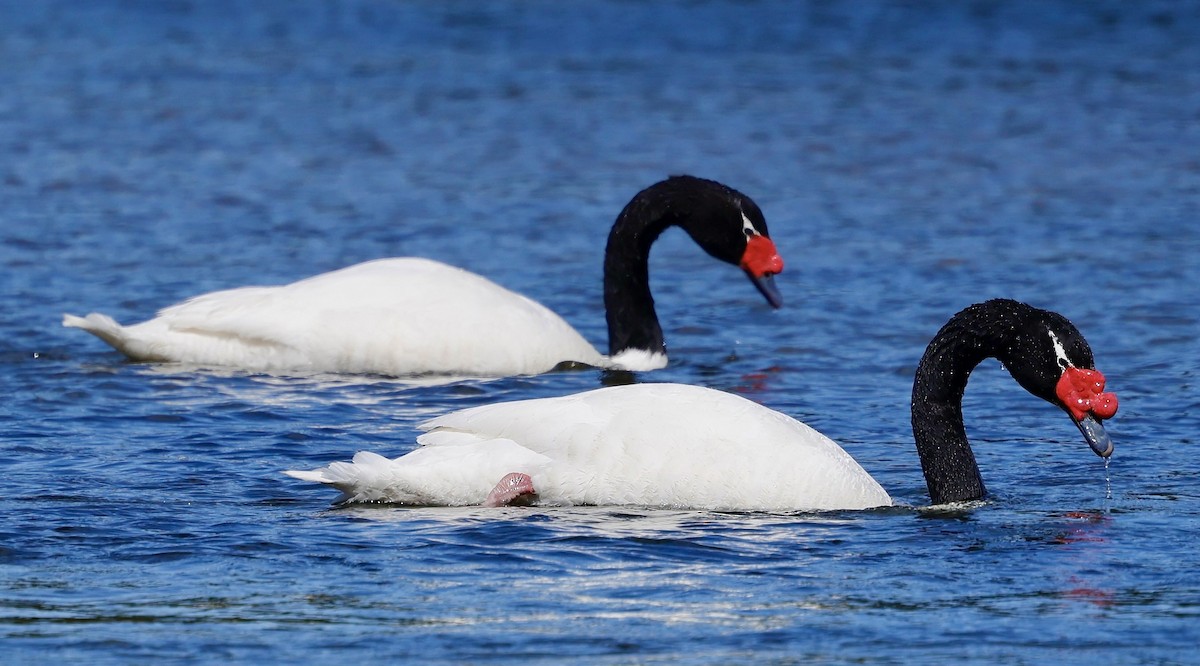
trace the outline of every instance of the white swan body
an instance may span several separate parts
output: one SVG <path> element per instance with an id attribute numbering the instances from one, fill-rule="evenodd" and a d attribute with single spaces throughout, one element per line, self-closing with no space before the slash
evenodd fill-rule
<path id="1" fill-rule="evenodd" d="M 676 175 L 644 189 L 633 197 L 614 221 L 605 250 L 603 285 L 610 354 L 605 358 L 561 318 L 539 304 L 476 275 L 433 261 L 414 258 L 385 259 L 361 264 L 279 287 L 251 287 L 210 293 L 162 310 L 155 319 L 125 328 L 106 315 L 64 316 L 63 325 L 87 330 L 136 361 L 172 362 L 278 372 L 377 374 L 394 376 L 437 375 L 487 377 L 544 373 L 569 362 L 630 371 L 651 371 L 667 365 L 666 350 L 649 285 L 648 264 L 651 245 L 670 226 L 682 227 L 708 255 L 741 268 L 772 307 L 781 307 L 782 298 L 772 278 L 784 268 L 760 209 L 750 198 L 718 182 Z"/>
<path id="2" fill-rule="evenodd" d="M 64 316 L 63 325 L 88 330 L 135 360 L 236 367 L 260 371 L 299 371 L 379 374 L 396 376 L 432 373 L 474 376 L 501 376 L 547 372 L 566 360 L 601 367 L 609 365 L 604 357 L 558 315 L 538 303 L 468 271 L 423 258 L 391 258 L 366 262 L 282 286 L 238 288 L 206 294 L 162 310 L 153 320 L 123 327 L 105 315 Z"/>
<path id="3" fill-rule="evenodd" d="M 838 444 L 798 421 L 734 395 L 688 385 L 644 384 L 608 388 L 562 397 L 495 404 L 452 413 L 423 424 L 422 448 L 394 460 L 360 452 L 351 463 L 335 463 L 315 471 L 288 471 L 290 476 L 335 486 L 347 501 L 376 501 L 428 505 L 505 505 L 530 502 L 738 510 L 795 510 L 860 509 L 893 504 L 886 492 Z M 962 398 L 971 370 L 987 357 L 997 357 L 1023 388 L 1066 412 L 1097 456 L 1109 457 L 1115 447 L 1101 423 L 1116 414 L 1118 401 L 1095 366 L 1091 348 L 1073 324 L 1062 315 L 1007 299 L 995 299 L 964 308 L 944 325 L 929 344 L 917 368 L 911 401 L 913 435 L 933 504 L 972 501 L 987 495 L 962 422 Z"/>
<path id="4" fill-rule="evenodd" d="M 827 437 L 799 421 L 735 395 L 704 388 L 675 384 L 637 384 L 600 389 L 562 397 L 493 404 L 455 412 L 424 423 L 419 449 L 394 460 L 362 451 L 349 463 L 334 463 L 320 470 L 286 472 L 293 477 L 333 485 L 350 501 L 377 501 L 418 505 L 480 505 L 503 477 L 513 472 L 529 474 L 541 505 L 616 505 L 754 511 L 859 509 L 893 504 L 887 493 L 852 457 Z"/>

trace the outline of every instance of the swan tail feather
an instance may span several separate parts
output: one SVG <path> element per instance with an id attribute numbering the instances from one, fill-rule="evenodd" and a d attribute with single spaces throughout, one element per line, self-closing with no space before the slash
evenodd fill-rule
<path id="1" fill-rule="evenodd" d="M 69 328 L 78 328 L 93 334 L 119 351 L 128 354 L 130 353 L 127 348 L 129 341 L 125 328 L 118 323 L 111 317 L 98 313 L 90 313 L 85 318 L 69 314 L 63 314 L 62 325 Z"/>
<path id="2" fill-rule="evenodd" d="M 398 484 L 395 462 L 375 453 L 361 451 L 354 456 L 351 462 L 334 462 L 316 470 L 287 470 L 282 473 L 297 479 L 329 485 L 343 493 L 336 503 L 362 502 L 412 503 L 410 494 L 403 490 L 403 484 Z"/>

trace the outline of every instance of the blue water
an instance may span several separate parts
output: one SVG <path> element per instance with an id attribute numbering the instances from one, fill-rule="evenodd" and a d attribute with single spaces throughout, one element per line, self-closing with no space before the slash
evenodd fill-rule
<path id="1" fill-rule="evenodd" d="M 1182 2 L 567 2 L 27 2 L 0 1 L 0 643 L 1 663 L 385 662 L 662 664 L 993 661 L 1020 665 L 1077 659 L 1114 664 L 1195 663 L 1200 636 L 1200 461 L 1195 450 L 1200 417 L 1200 5 Z M 672 172 L 718 178 L 757 199 L 788 265 L 778 280 L 789 306 L 772 313 L 737 270 L 712 262 L 677 231 L 664 237 L 652 257 L 653 284 L 673 363 L 641 381 L 679 381 L 739 392 L 809 422 L 842 443 L 905 507 L 886 511 L 770 515 L 616 509 L 475 509 L 331 508 L 332 491 L 281 476 L 369 449 L 394 456 L 411 449 L 418 421 L 460 407 L 597 388 L 603 379 L 593 371 L 434 386 L 378 378 L 269 376 L 127 363 L 94 338 L 58 326 L 62 312 L 104 311 L 130 323 L 198 292 L 249 284 L 277 284 L 375 257 L 418 254 L 460 265 L 543 301 L 603 348 L 600 257 L 609 224 L 632 193 Z M 907 423 L 912 372 L 929 337 L 959 307 L 1000 295 L 1061 311 L 1082 329 L 1122 406 L 1109 428 L 1118 448 L 1107 469 L 1060 412 L 1021 391 L 994 361 L 979 368 L 965 398 L 968 427 L 992 499 L 953 513 L 915 510 L 928 502 Z"/>

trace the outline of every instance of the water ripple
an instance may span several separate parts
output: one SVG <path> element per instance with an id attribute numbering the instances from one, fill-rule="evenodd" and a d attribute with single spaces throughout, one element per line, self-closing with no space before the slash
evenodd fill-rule
<path id="1" fill-rule="evenodd" d="M 393 661 L 417 654 L 430 665 L 518 661 L 656 664 L 1102 660 L 1114 664 L 1186 663 L 1200 638 L 1195 535 L 1200 524 L 1199 462 L 1188 454 L 1197 432 L 1200 163 L 1196 160 L 1200 13 L 1180 2 L 1084 4 L 1051 0 L 917 6 L 903 2 L 530 3 L 486 5 L 366 2 L 66 3 L 0 4 L 1 73 L 0 187 L 2 191 L 0 400 L 0 641 L 12 663 L 151 663 Z M 643 377 L 582 371 L 496 380 L 277 375 L 124 361 L 96 341 L 58 326 L 62 313 L 100 310 L 130 323 L 194 294 L 248 284 L 277 284 L 380 256 L 423 255 L 462 266 L 543 301 L 603 347 L 601 253 L 611 221 L 635 189 L 679 171 L 718 178 L 754 196 L 789 266 L 777 279 L 789 306 L 771 312 L 733 268 L 716 265 L 679 232 L 664 233 L 651 257 L 653 287 L 673 363 Z M 840 441 L 901 503 L 873 512 L 770 514 L 609 509 L 330 507 L 328 493 L 282 476 L 280 469 L 315 467 L 367 448 L 393 457 L 412 449 L 420 422 L 448 411 L 503 400 L 559 395 L 627 381 L 677 381 L 733 391 L 807 421 Z M 1058 411 L 1020 392 L 996 362 L 974 372 L 963 410 L 991 496 L 986 501 L 930 510 L 907 420 L 913 371 L 928 339 L 955 309 L 997 295 L 1059 309 L 1083 329 L 1122 406 L 1109 428 L 1118 449 L 1106 469 Z"/>

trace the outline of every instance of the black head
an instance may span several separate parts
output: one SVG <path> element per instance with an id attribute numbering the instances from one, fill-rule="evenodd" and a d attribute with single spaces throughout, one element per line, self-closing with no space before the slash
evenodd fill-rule
<path id="1" fill-rule="evenodd" d="M 1033 307 L 1024 303 L 1002 299 L 997 299 L 981 305 L 990 305 L 994 312 L 1002 313 L 996 320 L 998 325 L 1004 328 L 1004 345 L 996 351 L 996 356 L 1005 366 L 1020 385 L 1033 395 L 1060 406 L 1054 389 L 1066 367 L 1094 368 L 1093 354 L 1088 342 L 1071 322 L 1058 313 Z"/>
<path id="2" fill-rule="evenodd" d="M 1112 453 L 1112 444 L 1099 422 L 1114 415 L 1118 404 L 1115 395 L 1104 391 L 1105 379 L 1095 368 L 1093 353 L 1087 341 L 1075 326 L 1062 315 L 1014 301 L 998 300 L 985 304 L 1008 314 L 997 319 L 1000 325 L 1012 329 L 1004 336 L 1005 342 L 995 353 L 1017 382 L 1030 393 L 1061 408 L 1072 418 L 1096 453 L 1106 457 Z"/>
<path id="3" fill-rule="evenodd" d="M 638 195 L 655 201 L 662 207 L 661 214 L 669 223 L 681 226 L 710 256 L 735 265 L 741 263 L 747 244 L 748 232 L 769 238 L 767 224 L 761 210 L 753 200 L 736 190 L 715 181 L 684 175 L 671 177 L 648 188 Z"/>
<path id="4" fill-rule="evenodd" d="M 704 251 L 715 258 L 740 267 L 774 308 L 782 306 L 782 298 L 774 285 L 773 276 L 783 270 L 783 261 L 770 237 L 764 215 L 759 207 L 752 199 L 738 191 L 715 181 L 688 176 L 673 176 L 649 188 L 641 193 L 663 206 L 663 219 L 684 229 Z"/>

